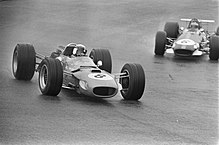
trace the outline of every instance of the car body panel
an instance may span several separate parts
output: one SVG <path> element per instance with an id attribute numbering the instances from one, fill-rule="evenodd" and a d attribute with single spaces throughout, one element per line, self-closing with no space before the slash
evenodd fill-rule
<path id="1" fill-rule="evenodd" d="M 204 40 L 202 32 L 200 30 L 196 31 L 191 31 L 187 29 L 185 29 L 182 33 L 174 42 L 172 46 L 173 52 L 174 50 L 175 55 L 180 56 L 200 56 L 204 54 L 200 50 L 199 52 L 200 47 L 200 43 Z"/>
<path id="2" fill-rule="evenodd" d="M 194 41 L 195 42 L 200 43 L 201 42 L 203 38 L 202 37 L 204 36 L 201 35 L 201 31 L 197 30 L 199 31 L 191 31 L 187 29 L 186 28 L 180 36 L 179 36 L 177 40 L 186 39 L 190 39 Z"/>
<path id="3" fill-rule="evenodd" d="M 75 73 L 74 72 L 74 76 L 78 78 L 80 80 L 79 83 L 79 88 L 82 93 L 90 96 L 103 97 L 112 97 L 116 95 L 118 91 L 118 85 L 113 76 L 105 71 L 97 72 L 92 72 L 92 70 L 88 69 L 83 69 L 79 71 Z M 99 94 L 94 92 L 95 87 L 96 88 L 105 88 L 106 90 L 112 88 L 110 89 L 114 89 L 114 93 L 113 91 L 111 94 L 103 94 L 105 93 Z"/>
<path id="4" fill-rule="evenodd" d="M 68 74 L 64 74 L 63 80 L 63 84 L 66 86 L 74 88 L 77 92 L 88 96 L 93 96 L 97 97 L 106 98 L 112 97 L 116 95 L 118 91 L 118 84 L 114 76 L 111 74 L 105 71 L 98 68 L 90 57 L 86 56 L 70 57 L 62 55 L 58 58 L 62 62 L 64 71 L 66 71 L 70 73 Z"/>
<path id="5" fill-rule="evenodd" d="M 64 56 L 62 62 L 64 62 L 65 66 L 65 70 L 70 71 L 74 71 L 78 69 L 80 69 L 81 66 L 94 68 L 98 68 L 97 67 L 91 58 L 87 57 L 88 56 L 73 57 L 69 58 L 71 57 Z"/>

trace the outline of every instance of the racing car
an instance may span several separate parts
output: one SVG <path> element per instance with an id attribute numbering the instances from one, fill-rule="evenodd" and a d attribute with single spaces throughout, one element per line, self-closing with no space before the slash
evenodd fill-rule
<path id="1" fill-rule="evenodd" d="M 163 56 L 165 52 L 168 53 L 173 53 L 177 56 L 187 57 L 196 56 L 201 56 L 205 54 L 209 54 L 210 61 L 211 60 L 218 60 L 219 56 L 219 26 L 216 31 L 216 32 L 211 34 L 206 30 L 202 28 L 202 24 L 207 23 L 212 23 L 215 21 L 213 20 L 203 20 L 194 18 L 192 19 L 180 19 L 180 20 L 190 24 L 188 24 L 187 28 L 179 27 L 179 26 L 178 22 L 166 22 L 165 26 L 164 27 L 164 31 L 159 31 L 156 33 L 155 42 L 155 48 L 154 52 L 156 56 L 157 55 Z"/>
<path id="2" fill-rule="evenodd" d="M 12 71 L 15 78 L 19 80 L 23 80 L 30 81 L 32 78 L 35 72 L 39 72 L 38 82 L 41 93 L 45 95 L 55 96 L 59 94 L 61 90 L 61 88 L 65 88 L 75 90 L 77 93 L 82 94 L 89 96 L 103 98 L 109 98 L 115 96 L 120 90 L 122 97 L 126 100 L 139 100 L 142 96 L 145 86 L 145 74 L 143 69 L 140 64 L 132 63 L 127 63 L 122 67 L 121 72 L 112 74 L 112 62 L 110 53 L 108 49 L 92 49 L 89 55 L 87 55 L 87 50 L 85 46 L 81 44 L 71 43 L 65 46 L 60 46 L 56 51 L 52 52 L 50 56 L 45 56 L 41 54 L 35 52 L 34 46 L 30 44 L 16 44 L 13 54 L 12 67 Z"/>

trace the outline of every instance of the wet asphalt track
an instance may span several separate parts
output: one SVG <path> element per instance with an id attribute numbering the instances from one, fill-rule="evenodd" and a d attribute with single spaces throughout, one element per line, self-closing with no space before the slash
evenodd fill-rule
<path id="1" fill-rule="evenodd" d="M 137 144 L 160 145 L 201 144 L 216 145 L 218 141 L 218 62 L 210 62 L 208 56 L 184 60 L 167 54 L 164 58 L 153 56 L 154 42 L 154 37 L 157 30 L 162 30 L 165 21 L 178 21 L 181 17 L 188 18 L 195 17 L 205 19 L 215 19 L 216 23 L 210 26 L 211 30 L 218 26 L 218 0 L 168 0 L 164 1 L 158 0 L 119 0 L 83 0 L 12 0 L 0 1 L 0 107 L 0 144 L 19 144 L 23 145 L 28 144 L 90 144 Z M 68 90 L 64 90 L 56 97 L 42 96 L 39 90 L 37 79 L 39 74 L 35 75 L 31 82 L 19 81 L 15 80 L 11 73 L 11 60 L 12 52 L 16 43 L 33 43 L 37 52 L 48 55 L 59 45 L 64 45 L 72 41 L 85 44 L 88 49 L 95 48 L 109 48 L 113 59 L 113 72 L 119 72 L 123 64 L 130 62 L 140 63 L 145 70 L 147 81 L 146 89 L 140 102 L 124 101 L 119 94 L 113 98 L 107 99 L 99 99 L 82 96 Z"/>

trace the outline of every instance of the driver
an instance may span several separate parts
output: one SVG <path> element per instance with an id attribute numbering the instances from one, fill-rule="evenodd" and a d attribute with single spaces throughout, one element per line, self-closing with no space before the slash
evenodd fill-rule
<path id="1" fill-rule="evenodd" d="M 76 56 L 85 56 L 87 52 L 87 51 L 85 46 L 81 44 L 76 44 L 76 45 L 73 50 L 73 55 Z"/>
<path id="2" fill-rule="evenodd" d="M 201 28 L 200 23 L 198 20 L 199 19 L 193 18 L 190 22 L 188 28 L 189 30 L 193 31 L 197 31 Z"/>
<path id="3" fill-rule="evenodd" d="M 193 21 L 190 25 L 190 30 L 193 31 L 197 31 L 198 29 L 198 23 L 194 22 Z"/>
<path id="4" fill-rule="evenodd" d="M 63 55 L 68 56 L 70 57 L 72 54 L 74 47 L 75 49 L 76 44 L 74 43 L 69 43 L 65 48 L 64 53 L 63 51 Z"/>

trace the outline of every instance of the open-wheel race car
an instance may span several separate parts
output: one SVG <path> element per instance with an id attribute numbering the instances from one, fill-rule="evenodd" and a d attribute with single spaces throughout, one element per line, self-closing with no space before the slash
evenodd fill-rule
<path id="1" fill-rule="evenodd" d="M 202 28 L 203 23 L 204 24 L 212 23 L 215 21 L 213 20 L 202 20 L 194 18 L 192 19 L 181 19 L 181 21 L 187 22 L 189 23 L 187 27 L 188 28 L 179 27 L 179 26 L 178 22 L 166 22 L 165 26 L 164 27 L 164 31 L 159 31 L 156 33 L 155 44 L 155 49 L 154 51 L 155 55 L 159 55 L 163 56 L 165 52 L 168 53 L 173 53 L 177 56 L 187 57 L 194 56 L 201 56 L 205 54 L 209 54 L 210 61 L 211 60 L 218 60 L 219 56 L 219 26 L 216 31 L 217 32 L 211 33 L 209 33 L 209 31 Z"/>
<path id="2" fill-rule="evenodd" d="M 144 91 L 145 85 L 145 74 L 143 69 L 140 64 L 132 63 L 126 63 L 122 68 L 120 73 L 111 74 L 112 68 L 112 62 L 110 53 L 108 49 L 92 49 L 88 57 L 87 51 L 84 45 L 75 43 L 71 43 L 66 46 L 60 46 L 56 51 L 51 53 L 51 56 L 44 56 L 41 54 L 35 52 L 33 45 L 29 44 L 17 44 L 13 52 L 12 69 L 14 77 L 19 80 L 31 80 L 35 72 L 39 73 L 38 81 L 40 90 L 44 95 L 49 95 L 54 96 L 58 95 L 62 88 L 72 89 L 76 91 L 77 93 L 82 94 L 89 96 L 104 98 L 109 98 L 114 96 L 120 91 L 122 96 L 126 100 L 139 100 L 142 96 Z"/>

